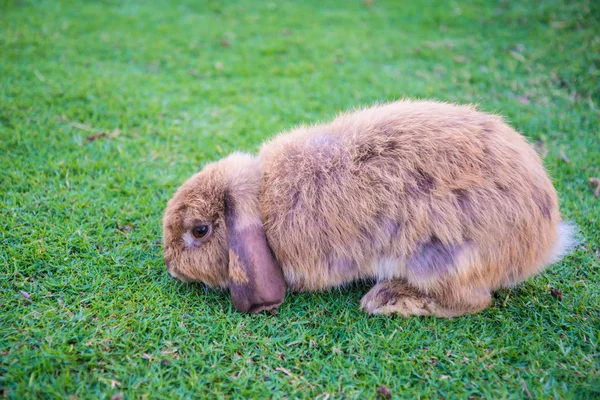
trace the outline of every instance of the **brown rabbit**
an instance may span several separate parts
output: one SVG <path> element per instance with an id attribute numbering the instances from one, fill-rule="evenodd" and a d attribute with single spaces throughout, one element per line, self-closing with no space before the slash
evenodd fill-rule
<path id="1" fill-rule="evenodd" d="M 573 244 L 573 228 L 561 221 L 556 192 L 539 158 L 523 137 L 497 116 L 482 113 L 471 107 L 424 101 L 401 101 L 342 115 L 329 124 L 302 127 L 280 135 L 263 145 L 258 156 L 236 153 L 207 166 L 186 182 L 169 202 L 164 218 L 164 254 L 169 274 L 184 281 L 201 281 L 209 285 L 229 288 L 234 306 L 241 311 L 257 312 L 278 306 L 284 300 L 286 284 L 291 290 L 308 291 L 327 289 L 357 280 L 378 281 L 362 299 L 361 308 L 372 314 L 429 315 L 451 317 L 483 310 L 490 304 L 492 290 L 517 284 L 562 257 Z"/>

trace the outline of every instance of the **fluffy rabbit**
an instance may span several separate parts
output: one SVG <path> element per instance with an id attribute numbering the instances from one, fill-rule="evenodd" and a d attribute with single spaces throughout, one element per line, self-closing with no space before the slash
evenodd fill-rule
<path id="1" fill-rule="evenodd" d="M 492 290 L 517 284 L 562 257 L 572 244 L 573 230 L 561 220 L 556 192 L 539 158 L 523 137 L 497 116 L 482 113 L 472 107 L 421 101 L 401 101 L 344 114 L 328 124 L 301 127 L 280 135 L 263 145 L 258 156 L 236 153 L 207 166 L 184 184 L 169 202 L 164 217 L 164 254 L 168 272 L 175 278 L 229 288 L 234 306 L 241 312 L 255 312 L 276 307 L 284 300 L 285 290 L 312 291 L 335 287 L 356 280 L 373 280 L 377 282 L 361 300 L 361 308 L 372 314 L 429 315 L 449 317 L 481 311 L 490 305 Z"/>

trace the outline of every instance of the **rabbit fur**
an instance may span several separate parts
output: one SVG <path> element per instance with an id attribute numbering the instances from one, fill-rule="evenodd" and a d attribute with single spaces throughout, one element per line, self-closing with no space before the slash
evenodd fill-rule
<path id="1" fill-rule="evenodd" d="M 519 283 L 564 256 L 573 243 L 573 229 L 561 220 L 556 192 L 538 155 L 521 135 L 505 123 L 501 117 L 481 112 L 472 107 L 427 101 L 398 101 L 341 115 L 330 123 L 301 127 L 279 135 L 263 145 L 258 155 L 236 153 L 210 164 L 183 184 L 169 202 L 164 217 L 164 254 L 169 274 L 184 281 L 198 281 L 230 290 L 234 306 L 241 311 L 257 312 L 279 306 L 287 290 L 306 291 L 324 290 L 358 280 L 372 280 L 376 282 L 361 301 L 361 308 L 372 314 L 429 315 L 449 317 L 481 311 L 490 305 L 492 291 Z M 200 224 L 211 230 L 206 237 L 196 238 L 191 233 Z"/>

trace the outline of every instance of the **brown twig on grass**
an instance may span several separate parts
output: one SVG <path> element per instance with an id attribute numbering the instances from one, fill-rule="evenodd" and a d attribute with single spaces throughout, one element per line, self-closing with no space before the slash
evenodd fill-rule
<path id="1" fill-rule="evenodd" d="M 600 178 L 590 178 L 589 181 L 590 186 L 595 187 L 594 194 L 595 197 L 598 197 L 600 194 Z"/>

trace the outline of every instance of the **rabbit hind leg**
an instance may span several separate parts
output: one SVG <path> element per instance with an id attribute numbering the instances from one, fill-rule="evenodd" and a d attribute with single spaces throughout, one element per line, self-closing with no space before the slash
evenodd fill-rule
<path id="1" fill-rule="evenodd" d="M 479 251 L 471 241 L 454 244 L 445 242 L 433 235 L 430 239 L 424 242 L 403 262 L 395 264 L 380 263 L 379 275 L 380 281 L 362 299 L 361 308 L 371 314 L 389 314 L 396 313 L 404 316 L 415 315 L 434 315 L 440 317 L 452 317 L 480 311 L 488 307 L 491 301 L 491 290 L 495 277 L 483 272 L 492 270 L 479 255 Z"/>
<path id="2" fill-rule="evenodd" d="M 424 293 L 417 288 L 408 284 L 405 280 L 398 279 L 379 282 L 361 299 L 361 309 L 368 313 L 385 315 L 396 314 L 406 317 L 413 315 L 426 316 L 432 315 L 437 317 L 450 318 L 478 312 L 488 307 L 491 301 L 491 293 L 486 290 L 478 290 L 467 287 L 457 288 L 451 293 L 440 292 Z"/>

